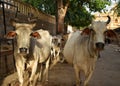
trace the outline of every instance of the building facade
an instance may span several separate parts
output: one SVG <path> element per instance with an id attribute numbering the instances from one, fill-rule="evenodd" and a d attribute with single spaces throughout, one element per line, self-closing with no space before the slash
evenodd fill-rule
<path id="1" fill-rule="evenodd" d="M 95 16 L 95 20 L 100 21 L 98 20 L 103 21 L 107 21 L 107 16 L 108 14 L 111 18 L 111 21 L 107 27 L 109 28 L 107 29 L 115 29 L 120 27 L 120 17 L 119 17 L 115 14 L 113 14 L 115 13 L 111 11 L 110 13 L 96 13 Z"/>

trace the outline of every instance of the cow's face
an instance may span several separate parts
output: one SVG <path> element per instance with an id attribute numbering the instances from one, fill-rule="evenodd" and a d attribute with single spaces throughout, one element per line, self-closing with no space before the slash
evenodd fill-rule
<path id="1" fill-rule="evenodd" d="M 97 21 L 98 22 L 93 22 L 93 26 L 94 36 L 94 41 L 96 45 L 96 48 L 101 49 L 105 48 L 104 47 L 104 45 L 105 41 L 104 43 L 105 38 L 104 33 L 107 29 L 106 24 L 105 22 Z"/>
<path id="2" fill-rule="evenodd" d="M 60 47 L 61 47 L 62 41 L 62 36 L 58 35 L 57 36 L 53 36 L 52 38 L 52 42 L 55 46 Z"/>
<path id="3" fill-rule="evenodd" d="M 87 28 L 83 30 L 81 34 L 84 35 L 89 35 L 90 37 L 90 39 L 92 39 L 94 43 L 96 48 L 100 50 L 104 48 L 104 42 L 105 36 L 104 38 L 104 33 L 106 30 L 106 24 L 102 23 L 104 22 L 97 21 L 99 22 L 93 22 L 92 24 L 92 28 L 91 29 Z"/>
<path id="4" fill-rule="evenodd" d="M 107 30 L 106 28 L 106 24 L 105 26 L 104 22 L 95 22 L 92 29 L 87 28 L 82 31 L 81 35 L 87 35 L 91 37 L 94 42 L 96 49 L 101 50 L 104 48 L 105 42 L 105 37 L 114 38 L 118 39 L 117 38 L 117 34 L 112 30 Z M 101 27 L 100 28 L 100 26 L 101 26 Z"/>
<path id="5" fill-rule="evenodd" d="M 14 31 L 12 31 L 7 34 L 7 38 L 16 38 L 17 44 L 17 53 L 28 54 L 29 53 L 29 49 L 30 45 L 31 36 L 36 37 L 40 36 L 38 33 L 36 36 L 36 32 L 34 33 L 33 34 L 32 30 L 35 25 L 36 24 L 30 24 L 18 23 L 14 22 L 13 25 L 14 26 L 16 30 Z"/>

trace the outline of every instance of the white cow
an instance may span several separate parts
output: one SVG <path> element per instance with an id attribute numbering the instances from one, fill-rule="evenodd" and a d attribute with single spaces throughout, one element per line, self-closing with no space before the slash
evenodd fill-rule
<path id="1" fill-rule="evenodd" d="M 47 80 L 48 76 L 49 59 L 51 46 L 51 37 L 48 31 L 44 30 L 40 30 L 33 32 L 32 30 L 35 25 L 35 23 L 31 24 L 23 23 L 18 23 L 14 21 L 12 21 L 12 25 L 14 26 L 16 30 L 14 31 L 12 31 L 7 34 L 7 38 L 16 38 L 16 43 L 17 41 L 14 54 L 15 55 L 15 59 L 17 71 L 20 84 L 20 86 L 24 86 L 24 76 L 23 78 L 25 71 L 30 71 L 31 73 L 29 78 L 29 82 L 30 86 L 33 86 L 33 83 L 38 66 L 38 63 L 41 63 L 42 65 L 43 61 L 46 65 L 46 67 L 44 71 L 40 70 L 40 79 L 42 75 L 44 77 L 41 79 L 46 78 L 43 80 Z"/>
<path id="2" fill-rule="evenodd" d="M 80 86 L 80 72 L 83 71 L 85 75 L 85 77 L 84 86 L 87 86 L 90 79 L 92 75 L 93 71 L 95 67 L 95 63 L 98 57 L 100 51 L 103 50 L 104 46 L 105 35 L 107 35 L 104 33 L 115 33 L 111 30 L 107 30 L 106 26 L 110 21 L 110 17 L 107 18 L 109 18 L 107 22 L 95 21 L 92 22 L 92 29 L 87 28 L 83 30 L 82 34 L 80 31 L 78 31 L 74 32 L 69 35 L 67 42 L 65 45 L 63 53 L 64 53 L 64 56 L 67 62 L 73 65 L 75 71 L 76 79 L 76 86 Z"/>
<path id="3" fill-rule="evenodd" d="M 61 35 L 55 35 L 57 36 L 52 36 L 52 40 L 51 53 L 51 63 L 50 70 L 55 64 L 56 66 L 57 62 L 61 61 L 62 59 L 63 61 L 63 57 L 61 57 L 62 53 L 62 40 L 63 40 Z"/>

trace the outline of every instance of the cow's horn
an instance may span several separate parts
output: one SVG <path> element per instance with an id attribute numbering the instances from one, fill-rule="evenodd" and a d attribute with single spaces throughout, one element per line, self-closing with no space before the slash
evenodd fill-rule
<path id="1" fill-rule="evenodd" d="M 108 19 L 106 23 L 107 24 L 109 24 L 111 20 L 110 16 L 108 14 L 107 18 L 108 16 Z"/>

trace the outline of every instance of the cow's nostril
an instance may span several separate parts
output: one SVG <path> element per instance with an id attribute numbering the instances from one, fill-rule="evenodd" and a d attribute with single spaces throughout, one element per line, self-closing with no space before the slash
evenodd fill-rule
<path id="1" fill-rule="evenodd" d="M 27 53 L 27 48 L 20 48 L 19 51 L 20 49 L 20 53 Z"/>
<path id="2" fill-rule="evenodd" d="M 100 50 L 104 49 L 104 43 L 103 43 L 100 42 L 96 43 L 96 48 Z"/>
<path id="3" fill-rule="evenodd" d="M 58 43 L 58 47 L 60 47 L 60 43 Z"/>

